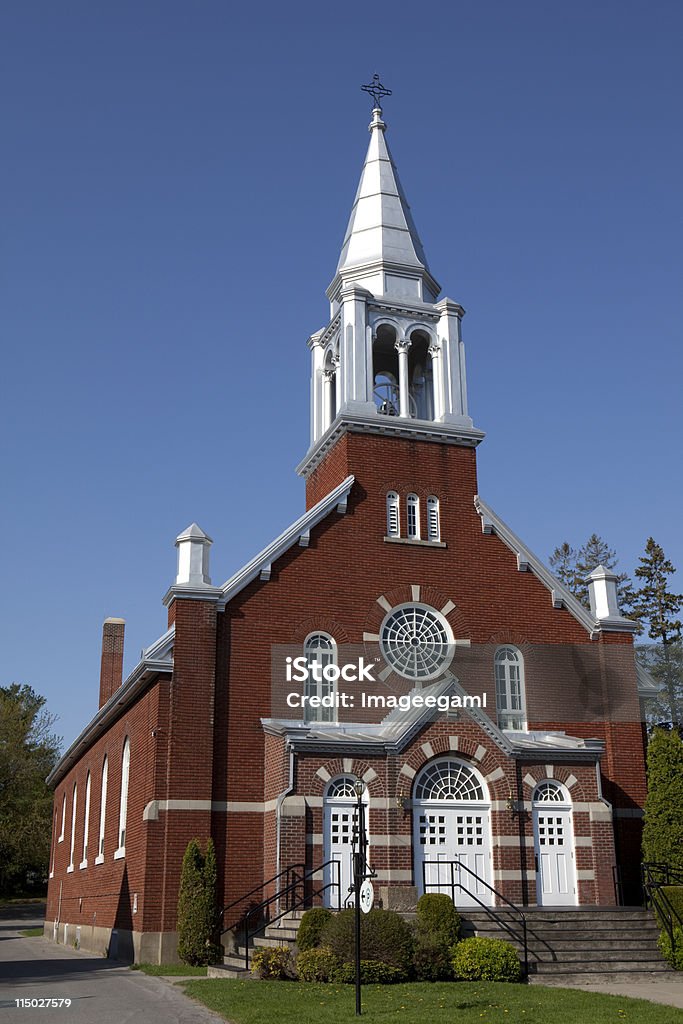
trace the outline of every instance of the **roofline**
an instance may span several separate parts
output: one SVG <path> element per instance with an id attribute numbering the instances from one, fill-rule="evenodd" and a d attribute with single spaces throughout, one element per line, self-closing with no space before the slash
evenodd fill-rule
<path id="1" fill-rule="evenodd" d="M 310 539 L 310 531 L 322 521 L 336 508 L 341 515 L 347 511 L 348 498 L 355 480 L 354 476 L 350 475 L 327 495 L 297 520 L 227 581 L 221 586 L 222 596 L 217 603 L 220 611 L 252 581 L 260 576 L 265 580 L 270 579 L 271 565 L 296 543 L 303 547 L 307 547 Z"/>
<path id="2" fill-rule="evenodd" d="M 565 608 L 586 630 L 592 639 L 596 639 L 602 632 L 613 631 L 633 633 L 637 628 L 637 623 L 623 617 L 601 620 L 594 619 L 590 613 L 578 600 L 547 568 L 543 563 L 484 501 L 479 495 L 475 495 L 474 500 L 475 509 L 482 519 L 482 533 L 495 533 L 517 557 L 518 571 L 532 571 L 550 592 L 554 608 Z"/>

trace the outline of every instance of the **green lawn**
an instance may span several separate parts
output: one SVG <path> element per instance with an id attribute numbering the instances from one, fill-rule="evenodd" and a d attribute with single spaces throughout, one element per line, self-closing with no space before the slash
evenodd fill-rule
<path id="1" fill-rule="evenodd" d="M 650 1002 L 564 989 L 496 983 L 459 983 L 418 983 L 387 986 L 366 986 L 363 990 L 363 1019 L 369 1024 L 386 1024 L 390 1021 L 399 1021 L 403 1024 L 423 1024 L 427 1021 L 452 1024 L 599 1024 L 622 1021 L 640 1024 L 683 1024 L 683 1010 Z M 355 1018 L 354 986 L 210 979 L 183 983 L 184 991 L 235 1024 L 268 1024 L 277 1020 L 278 1024 L 347 1024 Z"/>
<path id="2" fill-rule="evenodd" d="M 207 967 L 191 966 L 183 964 L 161 964 L 141 963 L 132 965 L 131 970 L 138 970 L 150 976 L 201 976 L 206 977 L 207 971 Z"/>
<path id="3" fill-rule="evenodd" d="M 44 931 L 43 927 L 35 927 L 21 930 L 20 934 L 26 937 L 34 937 L 43 936 Z"/>

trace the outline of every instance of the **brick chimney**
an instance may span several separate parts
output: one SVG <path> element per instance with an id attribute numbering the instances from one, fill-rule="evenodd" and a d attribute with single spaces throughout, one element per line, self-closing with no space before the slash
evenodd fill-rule
<path id="1" fill-rule="evenodd" d="M 99 708 L 101 708 L 121 685 L 123 677 L 123 660 L 125 620 L 121 618 L 107 618 L 103 624 Z"/>

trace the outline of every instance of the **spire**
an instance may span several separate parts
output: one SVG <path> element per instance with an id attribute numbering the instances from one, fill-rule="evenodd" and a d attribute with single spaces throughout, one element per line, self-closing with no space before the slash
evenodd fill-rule
<path id="1" fill-rule="evenodd" d="M 373 95 L 375 103 L 369 128 L 371 137 L 349 221 L 335 277 L 327 294 L 332 299 L 344 283 L 353 282 L 365 287 L 373 294 L 417 299 L 429 302 L 435 300 L 441 288 L 430 273 L 427 261 L 413 218 L 385 137 L 386 125 L 382 117 L 380 95 L 389 95 L 375 75 L 376 85 L 362 88 Z"/>

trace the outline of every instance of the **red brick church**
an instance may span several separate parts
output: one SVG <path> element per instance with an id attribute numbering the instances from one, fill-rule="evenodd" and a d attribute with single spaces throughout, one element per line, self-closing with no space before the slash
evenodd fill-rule
<path id="1" fill-rule="evenodd" d="M 384 906 L 410 906 L 423 891 L 448 891 L 453 863 L 469 869 L 454 898 L 460 907 L 497 903 L 496 891 L 521 906 L 611 905 L 636 898 L 645 774 L 640 698 L 650 684 L 634 663 L 632 622 L 619 614 L 615 578 L 600 566 L 590 575 L 590 611 L 573 597 L 478 494 L 476 456 L 483 435 L 468 413 L 461 304 L 439 295 L 386 142 L 382 110 L 373 109 L 369 147 L 329 297 L 330 323 L 311 336 L 311 439 L 298 471 L 307 482 L 306 512 L 221 587 L 209 575 L 210 539 L 195 523 L 177 537 L 177 577 L 165 596 L 169 629 L 146 649 L 128 678 L 122 679 L 124 621 L 111 618 L 104 623 L 99 711 L 66 752 L 50 778 L 56 797 L 45 934 L 58 940 L 136 960 L 167 962 L 175 957 L 177 900 L 182 856 L 189 839 L 213 837 L 218 852 L 220 905 L 235 902 L 233 917 L 268 880 L 295 864 L 319 871 L 324 901 L 335 908 L 348 894 L 356 779 L 365 782 L 369 859 Z M 348 681 L 360 664 L 373 681 Z"/>

